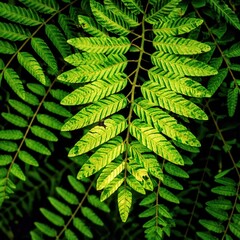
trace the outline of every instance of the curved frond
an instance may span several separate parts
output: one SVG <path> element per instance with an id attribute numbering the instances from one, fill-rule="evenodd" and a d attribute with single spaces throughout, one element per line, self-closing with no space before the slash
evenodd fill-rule
<path id="1" fill-rule="evenodd" d="M 5 54 L 14 54 L 17 50 L 16 46 L 12 44 L 7 41 L 0 40 L 0 53 Z"/>
<path id="2" fill-rule="evenodd" d="M 142 12 L 144 12 L 142 4 L 140 0 L 122 0 L 122 1 L 127 8 L 134 14 L 144 13 Z"/>
<path id="3" fill-rule="evenodd" d="M 126 222 L 127 219 L 129 214 L 132 203 L 132 193 L 125 187 L 120 187 L 118 191 L 118 205 L 120 216 L 123 222 Z"/>

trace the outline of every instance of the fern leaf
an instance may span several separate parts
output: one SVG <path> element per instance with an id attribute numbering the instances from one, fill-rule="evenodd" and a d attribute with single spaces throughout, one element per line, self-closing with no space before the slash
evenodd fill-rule
<path id="1" fill-rule="evenodd" d="M 44 108 L 49 111 L 49 112 L 54 113 L 57 115 L 65 117 L 71 117 L 72 115 L 66 108 L 54 102 L 45 101 L 43 104 Z"/>
<path id="2" fill-rule="evenodd" d="M 90 131 L 79 140 L 69 152 L 69 156 L 74 156 L 82 154 L 106 142 L 120 133 L 126 129 L 127 125 L 125 118 L 122 116 L 117 114 L 115 115 L 114 115 L 110 118 L 105 120 L 103 124 L 107 127 L 99 126 L 92 127 L 91 131 Z"/>
<path id="3" fill-rule="evenodd" d="M 53 98 L 59 101 L 61 101 L 67 94 L 68 96 L 68 92 L 62 89 L 51 89 L 50 94 Z"/>
<path id="4" fill-rule="evenodd" d="M 206 120 L 209 118 L 208 117 L 200 108 L 190 101 L 177 94 L 162 87 L 156 83 L 150 81 L 146 81 L 142 86 L 141 89 L 143 96 L 151 102 L 152 102 L 166 109 L 176 113 L 183 116 L 196 119 L 202 120 Z"/>
<path id="5" fill-rule="evenodd" d="M 239 223 L 230 223 L 229 226 L 231 232 L 238 238 L 240 238 Z"/>
<path id="6" fill-rule="evenodd" d="M 20 151 L 18 156 L 20 160 L 27 164 L 34 166 L 37 166 L 35 167 L 39 166 L 38 162 L 37 161 L 32 155 L 27 152 L 22 150 L 23 151 Z"/>
<path id="7" fill-rule="evenodd" d="M 66 105 L 75 105 L 84 104 L 88 103 L 95 102 L 105 97 L 120 91 L 127 86 L 127 78 L 122 76 L 114 76 L 110 79 L 104 80 L 98 80 L 92 83 L 86 85 L 75 90 L 67 96 L 61 101 L 61 104 Z"/>
<path id="8" fill-rule="evenodd" d="M 7 39 L 13 41 L 22 41 L 30 37 L 30 32 L 21 26 L 16 24 L 6 23 L 1 23 L 0 21 L 0 34 L 2 38 Z"/>
<path id="9" fill-rule="evenodd" d="M 85 193 L 86 191 L 86 190 L 82 182 L 78 181 L 76 178 L 71 175 L 69 175 L 68 178 L 68 180 L 71 185 L 75 191 L 81 194 Z"/>
<path id="10" fill-rule="evenodd" d="M 176 119 L 175 119 L 165 112 L 159 108 L 157 108 L 155 104 L 153 104 L 147 100 L 145 100 L 141 98 L 135 100 L 133 107 L 134 112 L 138 115 L 138 117 L 150 125 L 151 125 L 164 134 L 173 139 L 177 141 L 181 141 L 182 143 L 190 145 L 199 147 L 200 143 L 195 136 L 182 125 L 177 123 Z"/>
<path id="11" fill-rule="evenodd" d="M 215 237 L 210 234 L 211 233 L 205 232 L 196 232 L 197 237 L 198 236 L 203 240 L 217 240 L 219 239 Z"/>
<path id="12" fill-rule="evenodd" d="M 19 130 L 0 130 L 0 139 L 11 140 L 18 140 L 22 138 L 23 137 L 23 133 Z"/>
<path id="13" fill-rule="evenodd" d="M 103 201 L 107 199 L 109 197 L 116 191 L 117 191 L 120 186 L 121 186 L 124 181 L 124 178 L 119 176 L 115 177 L 110 183 L 109 182 L 102 192 L 100 198 L 101 201 Z"/>
<path id="14" fill-rule="evenodd" d="M 8 141 L 0 140 L 0 149 L 1 149 L 7 152 L 13 152 L 17 151 L 18 147 L 16 143 L 11 141 Z"/>
<path id="15" fill-rule="evenodd" d="M 219 194 L 217 195 L 230 196 L 235 196 L 236 194 L 236 188 L 233 186 L 218 186 L 213 188 L 210 190 L 214 193 Z"/>
<path id="16" fill-rule="evenodd" d="M 81 211 L 84 217 L 85 217 L 95 224 L 100 226 L 104 226 L 104 223 L 103 222 L 96 214 L 91 208 L 87 207 L 81 207 Z"/>
<path id="17" fill-rule="evenodd" d="M 122 94 L 115 94 L 98 101 L 84 108 L 71 118 L 63 125 L 62 130 L 64 131 L 75 130 L 99 121 L 112 114 L 117 112 L 122 109 L 126 107 L 127 103 L 127 101 L 124 95 Z"/>
<path id="18" fill-rule="evenodd" d="M 38 122 L 44 125 L 57 130 L 60 130 L 63 124 L 60 121 L 53 117 L 45 114 L 38 114 L 37 117 Z"/>
<path id="19" fill-rule="evenodd" d="M 126 180 L 126 181 L 130 188 L 131 188 L 137 192 L 142 194 L 146 194 L 146 192 L 144 188 L 140 182 L 139 181 L 138 182 L 136 178 L 131 175 L 129 175 Z"/>
<path id="20" fill-rule="evenodd" d="M 163 6 L 157 11 L 156 12 L 152 11 L 151 12 L 149 16 L 145 19 L 146 21 L 147 22 L 153 24 L 160 21 L 161 20 L 165 17 L 169 15 L 177 6 L 181 0 L 172 0 Z"/>
<path id="21" fill-rule="evenodd" d="M 68 192 L 70 191 L 63 189 L 65 188 L 57 187 L 56 186 L 56 190 L 59 195 L 68 203 L 72 205 L 76 205 L 79 204 L 79 201 L 76 195 L 71 192 Z"/>
<path id="22" fill-rule="evenodd" d="M 238 42 L 234 44 L 230 47 L 230 49 L 224 51 L 225 56 L 229 58 L 236 57 L 240 57 L 240 42 Z"/>
<path id="23" fill-rule="evenodd" d="M 164 199 L 170 202 L 172 202 L 178 204 L 180 203 L 179 199 L 174 195 L 176 194 L 174 194 L 165 188 L 163 187 L 162 186 L 159 190 L 159 196 Z"/>
<path id="24" fill-rule="evenodd" d="M 93 206 L 101 210 L 106 213 L 110 213 L 110 209 L 108 205 L 107 204 L 100 201 L 98 196 L 94 195 L 88 195 L 87 198 L 89 203 Z"/>
<path id="25" fill-rule="evenodd" d="M 163 183 L 164 185 L 170 188 L 172 188 L 178 190 L 182 190 L 184 189 L 182 185 L 172 177 L 166 174 L 164 174 Z"/>
<path id="26" fill-rule="evenodd" d="M 94 64 L 93 65 L 99 64 L 106 61 L 108 57 L 103 54 L 99 53 L 88 53 L 84 52 L 82 53 L 77 53 L 70 55 L 64 59 L 67 62 L 72 65 L 76 67 L 80 65 Z"/>
<path id="27" fill-rule="evenodd" d="M 64 58 L 71 54 L 71 50 L 69 45 L 67 44 L 66 43 L 66 39 L 63 34 L 55 25 L 51 24 L 46 24 L 45 28 L 45 32 L 48 37 L 51 41 L 62 56 Z"/>
<path id="28" fill-rule="evenodd" d="M 126 222 L 127 221 L 130 210 L 132 203 L 132 193 L 125 187 L 120 187 L 118 191 L 118 207 L 121 219 L 122 219 L 122 222 Z"/>
<path id="29" fill-rule="evenodd" d="M 64 226 L 65 222 L 64 224 L 64 219 L 60 216 L 44 208 L 40 208 L 41 213 L 52 223 L 57 226 Z"/>
<path id="30" fill-rule="evenodd" d="M 25 139 L 26 146 L 30 149 L 41 154 L 46 155 L 51 155 L 51 153 L 49 149 L 41 143 L 35 140 L 29 139 Z"/>
<path id="31" fill-rule="evenodd" d="M 169 36 L 173 36 L 182 34 L 187 33 L 191 31 L 199 26 L 203 23 L 203 20 L 202 19 L 190 18 L 177 18 L 179 19 L 175 19 L 167 21 L 160 21 L 160 22 L 155 24 L 153 30 L 153 32 L 157 35 Z"/>
<path id="32" fill-rule="evenodd" d="M 141 1 L 139 0 L 122 0 L 122 1 L 127 8 L 134 14 L 144 13 L 143 7 Z"/>
<path id="33" fill-rule="evenodd" d="M 45 128 L 35 125 L 31 127 L 31 131 L 34 135 L 39 137 L 48 141 L 54 142 L 58 141 L 58 138 L 50 131 Z"/>
<path id="34" fill-rule="evenodd" d="M 231 117 L 233 117 L 235 113 L 238 101 L 239 90 L 237 87 L 233 89 L 229 89 L 228 92 L 227 99 L 228 115 Z"/>
<path id="35" fill-rule="evenodd" d="M 94 65 L 82 65 L 74 69 L 68 71 L 58 76 L 58 80 L 63 81 L 61 82 L 81 83 L 93 81 L 99 79 L 104 79 L 111 78 L 115 75 L 117 74 L 121 74 L 126 67 L 127 65 L 127 60 L 125 56 L 123 55 L 112 55 L 110 56 L 109 56 L 108 60 L 102 64 Z"/>
<path id="36" fill-rule="evenodd" d="M 27 117 L 32 117 L 34 114 L 31 108 L 27 105 L 23 103 L 13 99 L 9 99 L 9 101 L 8 101 L 10 105 L 10 106 L 23 115 Z"/>
<path id="37" fill-rule="evenodd" d="M 30 53 L 26 52 L 19 52 L 17 56 L 19 63 L 33 76 L 41 83 L 44 85 L 46 85 L 46 81 L 44 72 L 40 65 L 37 61 Z"/>
<path id="38" fill-rule="evenodd" d="M 206 205 L 212 208 L 220 209 L 224 210 L 228 210 L 232 209 L 232 202 L 230 200 L 226 199 L 216 199 L 206 202 Z"/>
<path id="39" fill-rule="evenodd" d="M 181 56 L 176 56 L 176 55 L 159 52 L 154 52 L 156 53 L 152 54 L 151 59 L 154 65 L 156 65 L 166 71 L 172 72 L 182 76 L 186 75 L 187 76 L 204 76 L 215 75 L 217 74 L 217 70 L 210 66 L 200 61 L 185 57 Z"/>
<path id="40" fill-rule="evenodd" d="M 224 226 L 223 226 L 217 222 L 216 221 L 201 219 L 200 218 L 199 223 L 207 229 L 213 232 L 218 233 L 222 233 L 224 230 Z"/>
<path id="41" fill-rule="evenodd" d="M 93 235 L 89 227 L 80 219 L 76 217 L 73 218 L 73 223 L 74 227 L 84 235 L 89 238 L 93 238 Z"/>
<path id="42" fill-rule="evenodd" d="M 205 210 L 212 216 L 217 219 L 221 221 L 227 221 L 229 217 L 226 211 L 220 210 L 218 208 L 206 207 Z"/>
<path id="43" fill-rule="evenodd" d="M 125 145 L 122 138 L 119 136 L 117 136 L 104 144 L 93 154 L 81 168 L 81 169 L 78 173 L 77 178 L 80 179 L 85 178 L 83 177 L 88 177 L 94 174 L 104 167 L 121 154 L 125 149 Z"/>
<path id="44" fill-rule="evenodd" d="M 125 167 L 125 163 L 120 156 L 119 157 L 107 165 L 102 171 L 97 180 L 96 188 L 97 190 L 101 190 L 103 189 L 114 179 L 122 172 Z"/>
<path id="45" fill-rule="evenodd" d="M 6 41 L 0 40 L 0 53 L 5 54 L 14 54 L 17 50 L 15 45 L 13 45 L 10 43 Z"/>
<path id="46" fill-rule="evenodd" d="M 26 177 L 22 170 L 18 164 L 14 163 L 11 168 L 10 171 L 10 173 L 14 175 L 16 177 L 23 181 L 27 180 L 26 179 Z"/>
<path id="47" fill-rule="evenodd" d="M 176 92 L 187 96 L 194 97 L 209 97 L 211 96 L 209 91 L 199 83 L 189 78 L 184 77 L 180 77 L 175 74 L 168 72 L 163 71 L 157 67 L 153 67 L 148 71 L 149 79 L 153 81 L 158 83 L 158 84 Z"/>
<path id="48" fill-rule="evenodd" d="M 38 222 L 34 222 L 35 226 L 45 235 L 49 237 L 55 237 L 57 235 L 57 231 L 54 229 L 45 224 Z"/>
<path id="49" fill-rule="evenodd" d="M 227 4 L 220 0 L 207 0 L 207 1 L 213 8 L 216 12 L 217 13 L 221 16 L 230 24 L 239 30 L 240 30 L 240 22 L 236 13 L 231 10 L 231 8 L 229 8 Z"/>
<path id="50" fill-rule="evenodd" d="M 181 178 L 189 178 L 189 176 L 187 172 L 180 168 L 180 167 L 168 162 L 169 163 L 164 164 L 164 168 L 167 173 L 173 176 Z"/>
<path id="51" fill-rule="evenodd" d="M 0 3 L 0 16 L 14 22 L 22 24 L 29 26 L 35 26 L 41 24 L 42 24 L 42 20 L 34 10 L 30 9 L 26 9 L 21 7 L 15 6 L 8 4 L 4 3 Z"/>
<path id="52" fill-rule="evenodd" d="M 150 204 L 154 203 L 156 200 L 156 196 L 157 198 L 156 193 L 157 192 L 153 192 L 149 194 L 138 204 L 141 206 L 148 206 Z"/>
<path id="53" fill-rule="evenodd" d="M 184 38 L 180 38 L 168 36 L 167 37 L 163 36 L 158 36 L 153 39 L 153 46 L 158 50 L 166 53 L 175 54 L 189 55 L 194 54 L 199 54 L 201 53 L 210 51 L 211 48 L 206 44 L 198 42 L 199 41 Z"/>
<path id="54" fill-rule="evenodd" d="M 43 39 L 39 38 L 32 38 L 31 41 L 31 45 L 35 51 L 43 60 L 50 68 L 52 68 L 55 73 L 57 73 L 58 69 L 58 68 L 56 60 L 53 55 L 50 49 Z"/>
<path id="55" fill-rule="evenodd" d="M 43 85 L 36 83 L 28 83 L 27 85 L 28 89 L 29 89 L 34 93 L 37 95 L 42 96 L 42 97 L 45 96 L 46 92 L 45 87 Z"/>
<path id="56" fill-rule="evenodd" d="M 181 156 L 175 148 L 168 142 L 166 138 L 161 135 L 158 131 L 139 119 L 135 119 L 130 126 L 130 133 L 144 145 L 160 156 L 176 164 L 183 165 L 183 160 Z"/>
<path id="57" fill-rule="evenodd" d="M 32 94 L 29 92 L 25 92 L 25 98 L 23 100 L 27 103 L 34 106 L 38 106 L 39 105 L 39 101 L 36 95 Z"/>
<path id="58" fill-rule="evenodd" d="M 88 38 L 84 37 L 81 37 L 77 38 L 69 39 L 67 42 L 73 46 L 81 50 L 85 51 L 89 53 L 93 53 L 118 54 L 122 54 L 126 53 L 129 49 L 131 45 L 130 41 L 125 37 L 118 37 L 120 38 L 112 37 L 90 37 Z"/>
<path id="59" fill-rule="evenodd" d="M 228 69 L 224 68 L 223 68 L 221 69 L 220 69 L 217 75 L 211 77 L 208 82 L 207 88 L 211 94 L 212 96 L 215 93 L 225 79 L 228 73 Z"/>
<path id="60" fill-rule="evenodd" d="M 0 157 L 1 161 L 0 160 L 0 164 L 1 168 L 3 166 L 5 166 L 11 163 L 12 162 L 12 158 L 11 155 L 2 155 L 1 153 Z M 2 182 L 0 180 L 0 186 Z"/>
<path id="61" fill-rule="evenodd" d="M 79 23 L 82 28 L 88 33 L 94 37 L 107 37 L 108 35 L 108 34 L 101 25 L 98 24 L 93 20 L 94 19 L 86 16 L 80 15 L 79 14 L 78 19 Z"/>
<path id="62" fill-rule="evenodd" d="M 115 14 L 121 17 L 128 23 L 130 27 L 135 27 L 139 25 L 138 21 L 137 16 L 135 16 L 132 12 L 127 9 L 129 8 L 124 7 L 124 5 L 120 2 L 115 1 L 111 0 L 104 0 L 104 4 L 106 9 L 113 12 Z"/>
<path id="63" fill-rule="evenodd" d="M 66 216 L 71 216 L 72 213 L 71 208 L 64 204 L 58 200 L 52 197 L 48 197 L 48 199 L 53 207 L 63 215 Z"/>
<path id="64" fill-rule="evenodd" d="M 121 36 L 125 36 L 129 34 L 130 32 L 128 23 L 124 21 L 123 17 L 118 16 L 113 13 L 110 11 L 104 8 L 104 6 L 97 2 L 93 0 L 90 0 L 90 4 L 92 12 L 95 18 L 98 23 L 109 31 L 113 33 L 117 34 Z"/>
<path id="65" fill-rule="evenodd" d="M 12 90 L 22 99 L 26 98 L 25 97 L 25 91 L 23 86 L 23 82 L 21 81 L 19 76 L 18 75 L 15 71 L 15 70 L 11 68 L 7 68 L 4 73 L 4 77 L 6 81 Z"/>
<path id="66" fill-rule="evenodd" d="M 17 115 L 9 113 L 1 113 L 2 117 L 9 122 L 16 126 L 24 128 L 28 126 L 28 122 L 23 118 Z"/>
<path id="67" fill-rule="evenodd" d="M 47 14 L 50 14 L 56 12 L 58 9 L 59 11 L 59 6 L 55 0 L 47 0 L 49 1 L 43 0 L 18 0 L 28 7 L 37 10 L 39 12 Z"/>
<path id="68" fill-rule="evenodd" d="M 58 15 L 58 22 L 62 30 L 66 36 L 68 40 L 69 39 L 72 38 L 76 36 L 74 25 L 75 24 L 73 20 L 68 16 L 62 13 Z"/>
<path id="69" fill-rule="evenodd" d="M 130 174 L 135 177 L 137 181 L 138 181 L 142 184 L 145 189 L 153 191 L 153 184 L 148 174 L 147 169 L 146 169 L 141 165 L 143 164 L 139 164 L 138 159 L 129 157 L 131 158 L 127 159 L 129 160 L 129 164 L 127 165 L 127 169 Z"/>

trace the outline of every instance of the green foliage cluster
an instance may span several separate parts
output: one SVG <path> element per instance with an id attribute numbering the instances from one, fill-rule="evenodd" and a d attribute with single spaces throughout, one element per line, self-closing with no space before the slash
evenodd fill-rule
<path id="1" fill-rule="evenodd" d="M 188 1 L 182 0 L 105 0 L 101 1 L 93 0 L 21 0 L 17 1 L 0 1 L 0 96 L 1 106 L 0 141 L 0 239 L 98 239 L 200 239 L 204 240 L 219 239 L 240 239 L 240 182 L 239 139 L 240 130 L 238 101 L 240 81 L 240 43 L 238 37 L 240 33 L 240 1 L 214 0 Z"/>

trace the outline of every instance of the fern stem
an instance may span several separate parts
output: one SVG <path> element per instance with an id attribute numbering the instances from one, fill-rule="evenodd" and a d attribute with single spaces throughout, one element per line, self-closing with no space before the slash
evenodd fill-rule
<path id="1" fill-rule="evenodd" d="M 56 237 L 56 240 L 59 239 L 60 239 L 61 235 L 65 232 L 69 225 L 72 221 L 78 212 L 79 210 L 82 206 L 84 202 L 89 194 L 90 191 L 93 186 L 93 184 L 96 178 L 91 182 L 91 183 L 86 191 L 84 196 L 83 197 L 81 201 L 78 205 L 76 209 L 72 215 L 71 216 L 67 223 L 65 224 L 63 228 Z"/>

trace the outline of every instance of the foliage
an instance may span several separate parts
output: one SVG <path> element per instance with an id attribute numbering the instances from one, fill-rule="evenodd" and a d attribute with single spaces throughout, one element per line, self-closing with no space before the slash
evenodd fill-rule
<path id="1" fill-rule="evenodd" d="M 98 0 L 68 1 L 19 0 L 0 3 L 0 79 L 1 89 L 0 158 L 0 223 L 1 239 L 55 239 L 180 239 L 240 239 L 239 223 L 240 201 L 240 163 L 235 153 L 239 150 L 239 107 L 238 103 L 239 87 L 239 61 L 240 2 L 217 0 L 186 1 L 176 0 L 151 0 L 147 1 L 131 0 Z"/>

